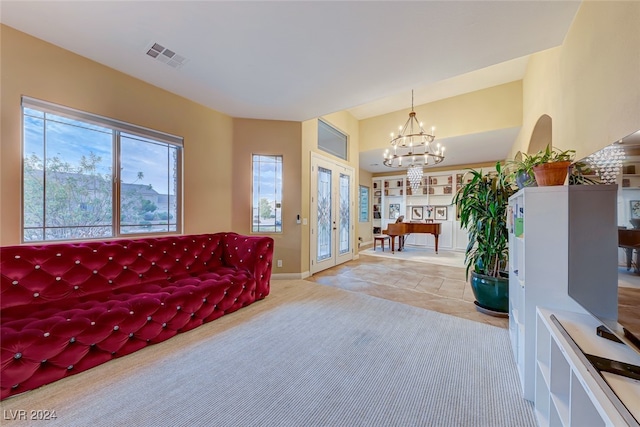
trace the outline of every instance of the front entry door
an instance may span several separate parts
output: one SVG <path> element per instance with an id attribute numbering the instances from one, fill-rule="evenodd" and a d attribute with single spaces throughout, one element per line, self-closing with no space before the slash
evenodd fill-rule
<path id="1" fill-rule="evenodd" d="M 355 214 L 354 203 L 354 176 L 353 169 L 347 166 L 336 163 L 314 153 L 311 160 L 311 235 L 310 241 L 311 247 L 311 274 L 353 259 L 354 223 L 353 218 Z"/>

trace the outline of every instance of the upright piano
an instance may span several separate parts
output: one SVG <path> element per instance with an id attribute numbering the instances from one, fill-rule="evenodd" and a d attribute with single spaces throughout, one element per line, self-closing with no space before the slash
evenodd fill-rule
<path id="1" fill-rule="evenodd" d="M 391 237 L 391 245 L 392 253 L 395 252 L 395 237 L 399 238 L 398 250 L 401 251 L 404 246 L 405 236 L 412 233 L 426 233 L 434 235 L 435 239 L 435 252 L 438 253 L 438 239 L 441 232 L 441 223 L 409 223 L 402 222 L 389 224 L 385 233 Z"/>

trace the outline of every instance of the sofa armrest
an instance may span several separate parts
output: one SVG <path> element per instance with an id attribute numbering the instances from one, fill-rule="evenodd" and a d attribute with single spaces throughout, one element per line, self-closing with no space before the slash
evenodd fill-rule
<path id="1" fill-rule="evenodd" d="M 223 261 L 226 266 L 232 267 L 249 272 L 255 278 L 256 284 L 256 299 L 261 299 L 267 296 L 270 290 L 270 280 L 272 269 L 272 263 L 274 248 L 274 241 L 271 237 L 265 236 L 247 236 L 234 233 L 225 233 L 223 237 Z"/>

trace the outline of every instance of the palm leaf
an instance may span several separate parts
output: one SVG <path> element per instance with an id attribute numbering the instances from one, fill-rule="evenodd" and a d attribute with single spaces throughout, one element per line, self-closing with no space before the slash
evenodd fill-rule
<path id="1" fill-rule="evenodd" d="M 467 229 L 469 240 L 465 254 L 466 273 L 467 277 L 471 268 L 481 274 L 497 277 L 506 269 L 508 257 L 508 231 L 506 225 L 506 215 L 508 199 L 516 190 L 510 181 L 508 173 L 503 169 L 500 163 L 496 163 L 496 170 L 485 173 L 481 170 L 475 170 L 471 169 L 467 171 L 468 182 L 461 187 L 456 194 L 453 202 L 457 208 L 462 228 Z"/>

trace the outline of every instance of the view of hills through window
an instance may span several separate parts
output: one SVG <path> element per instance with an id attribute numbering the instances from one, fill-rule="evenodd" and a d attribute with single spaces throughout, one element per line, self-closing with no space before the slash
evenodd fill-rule
<path id="1" fill-rule="evenodd" d="M 178 223 L 177 197 L 179 185 L 178 167 L 181 147 L 175 145 L 77 119 L 24 107 L 23 222 L 23 238 L 25 242 L 38 241 L 102 238 L 137 233 L 159 233 L 176 232 Z"/>

